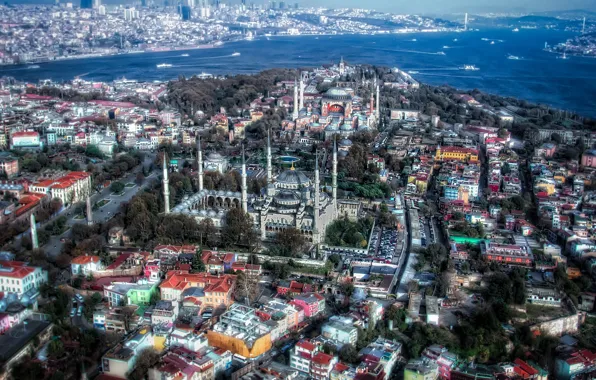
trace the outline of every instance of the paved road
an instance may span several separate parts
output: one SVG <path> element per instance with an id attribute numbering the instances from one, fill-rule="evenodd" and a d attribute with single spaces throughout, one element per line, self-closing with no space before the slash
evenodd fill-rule
<path id="1" fill-rule="evenodd" d="M 105 222 L 116 214 L 119 210 L 120 204 L 128 201 L 142 189 L 146 187 L 153 180 L 157 178 L 157 171 L 153 171 L 145 180 L 142 186 L 126 187 L 122 195 L 114 195 L 109 188 L 103 189 L 102 191 L 91 196 L 91 202 L 93 204 L 103 199 L 110 199 L 109 203 L 97 210 L 93 211 L 93 218 L 95 222 Z M 46 245 L 42 247 L 48 256 L 55 257 L 61 253 L 63 243 L 59 240 L 70 237 L 71 233 L 70 227 L 79 223 L 87 223 L 86 219 L 76 219 L 74 215 L 68 215 L 69 211 L 68 209 L 60 215 L 67 215 L 67 224 L 70 228 L 59 236 L 52 236 Z M 119 180 L 126 184 L 135 182 L 136 174 L 141 171 L 143 166 L 148 166 L 153 162 L 155 155 L 147 154 L 142 165 L 139 165 L 135 170 Z"/>

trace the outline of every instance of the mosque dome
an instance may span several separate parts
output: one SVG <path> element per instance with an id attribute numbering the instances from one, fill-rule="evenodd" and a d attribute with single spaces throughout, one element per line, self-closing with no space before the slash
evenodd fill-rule
<path id="1" fill-rule="evenodd" d="M 310 182 L 309 178 L 303 173 L 301 171 L 291 170 L 286 170 L 279 175 L 277 179 L 277 183 L 284 185 L 297 186 L 301 185 L 308 186 Z"/>
<path id="2" fill-rule="evenodd" d="M 333 123 L 329 124 L 326 128 L 325 126 L 325 131 L 337 131 L 338 129 L 337 125 Z"/>
<path id="3" fill-rule="evenodd" d="M 353 145 L 351 140 L 347 139 L 344 139 L 339 142 L 339 145 L 345 147 L 349 147 Z"/>
<path id="4" fill-rule="evenodd" d="M 344 123 L 340 128 L 341 131 L 348 131 L 352 130 L 352 126 L 350 124 L 346 123 Z"/>
<path id="5" fill-rule="evenodd" d="M 344 89 L 336 87 L 332 88 L 331 88 L 325 93 L 324 98 L 334 100 L 351 100 L 351 95 Z"/>

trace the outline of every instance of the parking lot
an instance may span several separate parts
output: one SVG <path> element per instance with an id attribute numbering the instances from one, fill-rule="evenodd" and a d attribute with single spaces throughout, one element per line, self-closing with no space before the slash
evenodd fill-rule
<path id="1" fill-rule="evenodd" d="M 398 233 L 397 229 L 392 229 L 375 227 L 372 234 L 368 252 L 369 256 L 378 258 L 383 261 L 392 262 L 396 254 L 402 253 L 397 251 Z"/>

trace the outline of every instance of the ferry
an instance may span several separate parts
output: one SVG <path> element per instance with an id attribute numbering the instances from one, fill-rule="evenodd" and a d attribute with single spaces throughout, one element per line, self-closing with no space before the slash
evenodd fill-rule
<path id="1" fill-rule="evenodd" d="M 235 52 L 230 56 L 240 56 L 241 54 L 242 53 L 236 52 Z"/>
<path id="2" fill-rule="evenodd" d="M 172 64 L 164 63 L 160 63 L 162 64 L 156 64 L 157 68 L 167 68 L 172 67 Z"/>
<path id="3" fill-rule="evenodd" d="M 507 59 L 508 58 L 510 60 L 519 60 L 520 58 L 520 57 L 512 55 L 508 55 Z"/>
<path id="4" fill-rule="evenodd" d="M 189 57 L 189 54 L 188 54 L 184 53 L 186 54 L 181 54 L 181 57 Z"/>
<path id="5" fill-rule="evenodd" d="M 477 71 L 480 69 L 478 68 L 474 65 L 464 65 L 463 68 L 463 70 L 470 71 Z"/>
<path id="6" fill-rule="evenodd" d="M 519 32 L 519 29 L 517 28 L 515 28 L 511 31 L 514 32 Z"/>
<path id="7" fill-rule="evenodd" d="M 208 73 L 203 72 L 197 76 L 198 78 L 202 79 L 206 79 L 213 78 L 213 75 Z"/>

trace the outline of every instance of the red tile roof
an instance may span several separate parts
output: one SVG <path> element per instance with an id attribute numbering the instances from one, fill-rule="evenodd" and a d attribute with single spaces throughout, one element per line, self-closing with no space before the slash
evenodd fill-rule
<path id="1" fill-rule="evenodd" d="M 314 351 L 316 347 L 315 344 L 312 343 L 308 340 L 302 340 L 295 344 L 297 346 L 306 350 L 310 351 Z"/>
<path id="2" fill-rule="evenodd" d="M 100 261 L 100 257 L 98 256 L 93 256 L 83 255 L 74 258 L 71 260 L 71 264 L 75 264 L 84 265 L 90 263 L 96 263 Z"/>
<path id="3" fill-rule="evenodd" d="M 312 360 L 314 363 L 324 365 L 322 364 L 328 365 L 333 360 L 333 356 L 331 355 L 326 354 L 322 352 L 319 352 L 313 356 Z"/>
<path id="4" fill-rule="evenodd" d="M 5 269 L 0 272 L 0 277 L 6 277 L 17 278 L 21 279 L 27 276 L 35 271 L 36 267 L 29 267 L 26 262 L 12 261 L 0 261 L 0 268 Z"/>

